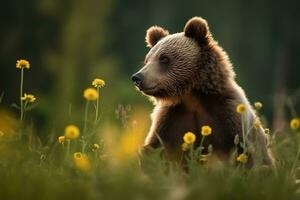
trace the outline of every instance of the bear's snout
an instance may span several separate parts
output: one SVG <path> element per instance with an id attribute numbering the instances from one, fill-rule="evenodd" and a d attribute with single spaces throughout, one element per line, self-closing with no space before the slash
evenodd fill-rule
<path id="1" fill-rule="evenodd" d="M 134 74 L 133 74 L 131 78 L 135 85 L 136 86 L 137 86 L 140 90 L 144 79 L 144 76 L 140 73 L 139 72 Z"/>

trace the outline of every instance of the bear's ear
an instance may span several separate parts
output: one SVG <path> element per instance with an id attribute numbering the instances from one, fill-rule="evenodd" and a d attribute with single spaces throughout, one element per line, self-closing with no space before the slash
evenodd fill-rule
<path id="1" fill-rule="evenodd" d="M 151 27 L 147 30 L 145 40 L 146 40 L 147 46 L 148 47 L 152 48 L 156 43 L 164 37 L 170 34 L 169 33 L 169 32 L 163 28 L 158 26 L 153 26 Z"/>
<path id="2" fill-rule="evenodd" d="M 209 32 L 209 28 L 206 20 L 200 17 L 193 17 L 187 22 L 184 28 L 184 33 L 186 37 L 192 38 L 196 40 L 200 44 L 206 44 L 208 40 Z"/>

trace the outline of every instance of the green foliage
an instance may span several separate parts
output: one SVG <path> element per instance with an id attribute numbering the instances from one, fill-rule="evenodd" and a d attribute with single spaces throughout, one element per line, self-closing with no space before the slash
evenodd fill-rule
<path id="1" fill-rule="evenodd" d="M 176 165 L 165 160 L 162 156 L 162 149 L 157 149 L 142 160 L 142 167 L 137 156 L 127 165 L 116 167 L 109 162 L 110 158 L 103 159 L 102 148 L 98 155 L 89 148 L 86 153 L 89 157 L 93 167 L 88 171 L 82 171 L 76 168 L 72 160 L 72 155 L 65 157 L 65 147 L 54 140 L 50 140 L 45 144 L 41 144 L 39 140 L 31 131 L 25 134 L 30 135 L 31 139 L 0 141 L 0 199 L 7 199 L 131 199 L 197 199 L 201 198 L 208 199 L 273 199 L 300 199 L 298 179 L 300 173 L 298 169 L 291 175 L 290 170 L 295 157 L 295 150 L 299 145 L 300 137 L 294 133 L 289 136 L 278 139 L 273 149 L 279 164 L 276 171 L 264 166 L 257 166 L 251 169 L 223 165 L 219 163 L 212 163 L 208 165 L 201 165 L 194 162 L 187 171 Z M 78 143 L 73 149 L 77 149 Z"/>

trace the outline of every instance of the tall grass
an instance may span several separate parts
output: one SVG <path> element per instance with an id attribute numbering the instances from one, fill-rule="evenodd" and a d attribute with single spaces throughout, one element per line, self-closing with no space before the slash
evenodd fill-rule
<path id="1" fill-rule="evenodd" d="M 112 123 L 100 123 L 101 103 L 101 88 L 104 84 L 104 80 L 101 87 L 93 82 L 94 89 L 85 90 L 83 96 L 86 100 L 86 107 L 81 124 L 70 124 L 66 122 L 66 128 L 60 134 L 53 132 L 42 143 L 39 136 L 30 127 L 23 115 L 31 110 L 38 99 L 33 96 L 24 96 L 22 87 L 20 97 L 20 120 L 16 119 L 4 110 L 0 110 L 0 200 L 27 199 L 152 199 L 252 199 L 300 199 L 300 170 L 298 161 L 300 144 L 299 125 L 299 119 L 295 118 L 290 122 L 290 126 L 283 134 L 275 136 L 272 131 L 267 133 L 271 139 L 270 143 L 277 162 L 277 172 L 265 166 L 259 165 L 249 169 L 239 165 L 221 162 L 213 156 L 213 147 L 211 146 L 207 149 L 208 154 L 204 154 L 202 145 L 195 149 L 193 144 L 198 136 L 190 132 L 183 140 L 183 149 L 182 159 L 187 162 L 188 170 L 183 170 L 181 166 L 165 159 L 163 155 L 163 147 L 155 150 L 151 154 L 140 157 L 139 150 L 149 125 L 145 119 L 145 114 L 141 112 L 132 113 L 128 115 L 130 108 L 119 106 L 117 114 L 124 127 L 120 130 Z M 201 131 L 202 135 L 201 144 L 209 134 L 213 134 L 213 127 L 204 126 Z M 247 159 L 238 159 L 239 155 L 235 154 L 232 159 L 243 164 Z M 244 137 L 240 143 L 239 138 L 234 139 L 236 145 L 243 143 L 246 149 L 246 142 Z M 245 135 L 248 131 L 243 129 Z M 121 131 L 121 135 L 116 133 Z"/>

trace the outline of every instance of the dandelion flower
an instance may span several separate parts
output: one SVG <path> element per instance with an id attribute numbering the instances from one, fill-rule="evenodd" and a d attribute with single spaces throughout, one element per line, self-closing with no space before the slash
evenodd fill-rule
<path id="1" fill-rule="evenodd" d="M 1 130 L 0 132 L 0 137 L 3 137 L 4 135 L 4 134 Z"/>
<path id="2" fill-rule="evenodd" d="M 30 68 L 30 64 L 27 60 L 23 59 L 19 60 L 17 60 L 16 67 L 17 68 L 21 69 L 24 68 L 29 69 Z"/>
<path id="3" fill-rule="evenodd" d="M 189 132 L 185 133 L 185 134 L 183 138 L 184 142 L 188 144 L 193 144 L 195 142 L 196 138 L 195 134 L 192 133 L 192 132 Z"/>
<path id="4" fill-rule="evenodd" d="M 241 114 L 242 114 L 246 111 L 246 107 L 245 104 L 238 104 L 236 108 L 236 111 Z"/>
<path id="5" fill-rule="evenodd" d="M 85 99 L 90 100 L 88 101 L 93 101 L 97 100 L 99 96 L 97 90 L 93 88 L 88 88 L 84 90 L 84 95 L 83 95 Z"/>
<path id="6" fill-rule="evenodd" d="M 258 101 L 254 103 L 254 106 L 256 110 L 260 110 L 263 106 L 264 105 L 260 102 Z"/>
<path id="7" fill-rule="evenodd" d="M 294 130 L 298 129 L 300 125 L 300 119 L 298 118 L 293 118 L 290 122 L 290 128 Z"/>
<path id="8" fill-rule="evenodd" d="M 94 144 L 91 146 L 92 150 L 93 151 L 97 151 L 100 147 L 100 145 L 98 144 Z"/>
<path id="9" fill-rule="evenodd" d="M 58 142 L 62 144 L 65 142 L 65 136 L 59 136 L 58 138 Z"/>
<path id="10" fill-rule="evenodd" d="M 89 171 L 91 168 L 91 163 L 89 159 L 86 154 L 84 154 L 80 152 L 77 152 L 73 154 L 73 159 L 75 166 L 79 169 L 83 171 Z"/>
<path id="11" fill-rule="evenodd" d="M 74 125 L 68 125 L 65 129 L 65 137 L 68 139 L 77 139 L 79 137 L 80 133 L 80 131 L 78 127 Z"/>
<path id="12" fill-rule="evenodd" d="M 189 144 L 188 144 L 184 142 L 185 143 L 182 143 L 181 147 L 182 151 L 187 151 L 189 148 Z"/>
<path id="13" fill-rule="evenodd" d="M 244 153 L 240 154 L 237 158 L 237 161 L 242 163 L 246 163 L 248 159 L 248 156 L 245 154 Z"/>
<path id="14" fill-rule="evenodd" d="M 206 125 L 201 127 L 201 132 L 202 136 L 207 136 L 211 134 L 212 132 L 212 128 L 209 126 Z"/>
<path id="15" fill-rule="evenodd" d="M 270 133 L 270 129 L 269 128 L 265 128 L 264 130 L 265 134 L 269 134 Z"/>
<path id="16" fill-rule="evenodd" d="M 36 101 L 36 97 L 35 96 L 31 94 L 26 94 L 26 92 L 22 98 L 21 96 L 21 100 L 27 102 L 34 103 Z"/>
<path id="17" fill-rule="evenodd" d="M 93 80 L 92 85 L 97 88 L 101 88 L 105 86 L 105 81 L 101 79 L 96 78 L 96 79 Z"/>

